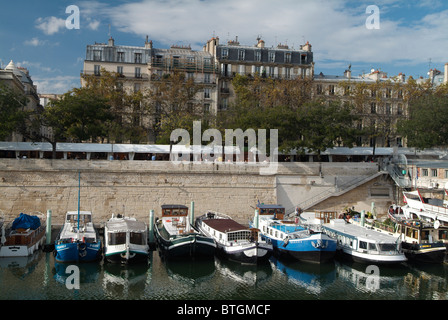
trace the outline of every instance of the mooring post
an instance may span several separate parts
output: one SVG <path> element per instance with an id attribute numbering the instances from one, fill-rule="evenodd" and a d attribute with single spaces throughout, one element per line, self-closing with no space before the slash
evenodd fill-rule
<path id="1" fill-rule="evenodd" d="M 190 222 L 191 226 L 194 226 L 194 201 L 191 201 L 190 217 Z"/>
<path id="2" fill-rule="evenodd" d="M 154 226 L 154 210 L 150 210 L 149 219 L 148 236 L 148 240 L 150 245 L 154 243 L 154 234 L 153 230 Z"/>
<path id="3" fill-rule="evenodd" d="M 47 210 L 47 214 L 46 231 L 46 245 L 50 245 L 51 243 L 51 226 L 52 226 L 51 222 L 52 214 L 52 210 Z"/>
<path id="4" fill-rule="evenodd" d="M 254 228 L 258 229 L 259 227 L 259 213 L 257 209 L 255 210 L 254 221 Z"/>

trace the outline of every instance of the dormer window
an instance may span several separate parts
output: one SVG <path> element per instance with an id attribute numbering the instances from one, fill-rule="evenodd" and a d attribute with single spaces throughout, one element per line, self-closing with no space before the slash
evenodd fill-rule
<path id="1" fill-rule="evenodd" d="M 241 60 L 245 60 L 245 50 L 238 50 L 238 59 Z"/>

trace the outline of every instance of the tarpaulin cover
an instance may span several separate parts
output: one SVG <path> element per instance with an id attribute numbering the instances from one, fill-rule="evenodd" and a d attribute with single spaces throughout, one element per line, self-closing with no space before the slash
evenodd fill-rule
<path id="1" fill-rule="evenodd" d="M 16 218 L 13 222 L 12 227 L 13 230 L 20 229 L 30 229 L 34 230 L 40 227 L 41 223 L 40 224 L 40 219 L 36 216 L 31 216 L 20 212 L 20 216 Z"/>

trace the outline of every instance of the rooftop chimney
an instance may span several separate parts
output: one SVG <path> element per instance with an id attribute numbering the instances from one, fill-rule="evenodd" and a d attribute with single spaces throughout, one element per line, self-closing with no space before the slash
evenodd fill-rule
<path id="1" fill-rule="evenodd" d="M 302 46 L 302 50 L 306 51 L 311 52 L 312 47 L 310 43 L 309 42 L 308 40 L 305 45 Z"/>
<path id="2" fill-rule="evenodd" d="M 351 79 L 351 71 L 352 70 L 348 69 L 346 71 L 345 69 L 344 75 L 346 78 Z"/>

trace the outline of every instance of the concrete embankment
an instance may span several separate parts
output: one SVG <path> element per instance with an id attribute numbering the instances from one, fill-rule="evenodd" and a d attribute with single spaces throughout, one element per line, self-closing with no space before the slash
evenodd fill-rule
<path id="1" fill-rule="evenodd" d="M 341 210 L 345 207 L 355 206 L 358 210 L 369 210 L 373 201 L 378 210 L 385 210 L 394 200 L 394 186 L 387 174 L 382 174 L 375 163 L 280 163 L 275 174 L 260 174 L 260 168 L 264 164 L 200 163 L 185 163 L 175 164 L 170 162 L 148 161 L 62 160 L 32 159 L 0 159 L 0 208 L 7 220 L 11 220 L 21 212 L 28 213 L 45 212 L 49 209 L 53 211 L 52 224 L 61 225 L 66 211 L 77 210 L 78 202 L 78 175 L 80 171 L 80 206 L 82 210 L 92 211 L 96 222 L 106 221 L 112 213 L 129 215 L 146 220 L 151 209 L 155 210 L 156 216 L 160 215 L 160 205 L 177 203 L 188 205 L 194 200 L 196 216 L 207 210 L 221 211 L 231 215 L 237 220 L 245 224 L 253 215 L 255 206 L 258 200 L 265 203 L 280 203 L 290 210 L 303 203 L 313 204 L 309 209 Z M 316 203 L 311 203 L 308 199 L 314 199 Z"/>

